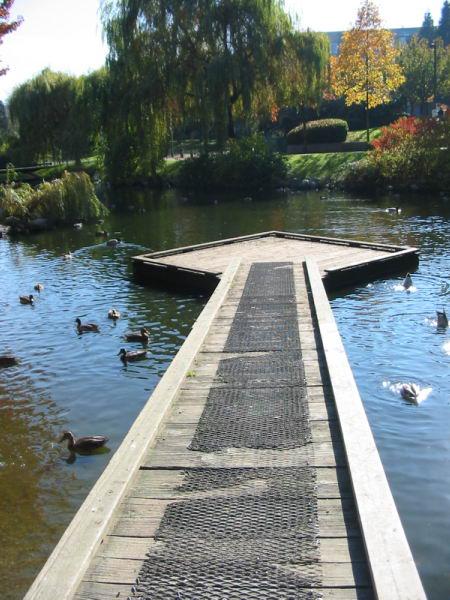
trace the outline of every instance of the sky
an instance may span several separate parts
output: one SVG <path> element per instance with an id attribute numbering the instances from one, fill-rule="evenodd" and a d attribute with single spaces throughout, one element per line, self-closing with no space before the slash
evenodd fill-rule
<path id="1" fill-rule="evenodd" d="M 5 37 L 0 49 L 0 59 L 3 65 L 9 66 L 9 72 L 0 78 L 0 100 L 5 101 L 15 86 L 29 79 L 46 67 L 78 75 L 97 69 L 104 63 L 107 47 L 103 41 L 99 12 L 101 0 L 15 0 L 13 7 L 13 15 L 21 15 L 24 19 L 22 25 L 16 31 Z M 321 31 L 336 31 L 348 29 L 354 21 L 361 0 L 285 0 L 285 5 L 288 10 L 299 17 L 300 28 Z M 436 23 L 438 22 L 443 0 L 377 0 L 385 26 L 389 28 L 421 26 L 425 12 L 430 11 Z"/>

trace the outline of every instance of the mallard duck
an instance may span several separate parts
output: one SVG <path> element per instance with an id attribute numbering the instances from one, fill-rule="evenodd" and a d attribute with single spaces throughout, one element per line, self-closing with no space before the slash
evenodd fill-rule
<path id="1" fill-rule="evenodd" d="M 44 290 L 44 285 L 40 283 L 36 283 L 34 286 L 34 290 L 38 291 L 39 293 Z"/>
<path id="2" fill-rule="evenodd" d="M 400 395 L 406 400 L 412 402 L 417 402 L 420 391 L 419 387 L 415 384 L 403 383 L 400 389 Z"/>
<path id="3" fill-rule="evenodd" d="M 79 318 L 76 319 L 77 329 L 78 333 L 91 332 L 99 332 L 99 328 L 97 324 L 91 323 L 85 323 L 83 324 Z"/>
<path id="4" fill-rule="evenodd" d="M 119 238 L 113 238 L 106 241 L 106 245 L 109 247 L 114 247 L 118 246 L 121 242 L 121 239 Z"/>
<path id="5" fill-rule="evenodd" d="M 64 259 L 62 260 L 71 260 L 73 257 L 72 253 L 70 251 L 67 253 L 63 254 L 62 258 Z"/>
<path id="6" fill-rule="evenodd" d="M 442 311 L 436 311 L 437 317 L 437 327 L 440 329 L 444 329 L 448 327 L 448 319 L 444 308 L 443 307 Z"/>
<path id="7" fill-rule="evenodd" d="M 147 354 L 147 350 L 130 351 L 126 351 L 123 347 L 118 354 L 123 362 L 134 361 L 146 358 Z"/>
<path id="8" fill-rule="evenodd" d="M 403 282 L 403 287 L 407 290 L 411 287 L 412 287 L 413 284 L 411 276 L 408 272 Z"/>
<path id="9" fill-rule="evenodd" d="M 63 442 L 64 440 L 68 440 L 68 449 L 71 453 L 75 452 L 86 453 L 92 452 L 101 447 L 110 439 L 104 436 L 89 436 L 81 437 L 77 439 L 71 431 L 64 431 L 59 439 L 59 443 Z"/>
<path id="10" fill-rule="evenodd" d="M 121 317 L 121 313 L 117 310 L 113 308 L 111 308 L 108 312 L 108 318 L 114 320 L 116 320 L 120 318 Z"/>
<path id="11" fill-rule="evenodd" d="M 30 304 L 28 305 L 33 305 L 34 303 L 34 296 L 30 294 L 29 296 L 20 296 L 19 299 L 20 303 L 25 305 Z"/>
<path id="12" fill-rule="evenodd" d="M 11 355 L 0 355 L 0 367 L 8 367 L 17 365 L 19 361 L 18 360 L 15 356 Z"/>
<path id="13" fill-rule="evenodd" d="M 126 340 L 131 342 L 135 341 L 137 342 L 148 343 L 149 339 L 149 331 L 145 328 L 141 328 L 139 332 L 132 332 L 125 334 L 125 338 Z"/>

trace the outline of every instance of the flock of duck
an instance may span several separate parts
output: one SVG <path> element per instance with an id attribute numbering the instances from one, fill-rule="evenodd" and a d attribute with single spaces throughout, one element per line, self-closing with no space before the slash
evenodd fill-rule
<path id="1" fill-rule="evenodd" d="M 403 383 L 400 388 L 400 394 L 402 398 L 410 402 L 417 403 L 419 398 L 420 390 L 419 386 L 413 383 Z M 447 316 L 444 307 L 442 311 L 436 310 L 437 320 L 437 328 L 441 330 L 447 329 L 449 324 Z M 403 282 L 403 288 L 407 291 L 411 289 L 413 285 L 412 276 L 408 273 L 405 278 Z"/>
<path id="2" fill-rule="evenodd" d="M 101 435 L 88 436 L 76 438 L 71 431 L 64 431 L 59 439 L 59 443 L 68 440 L 68 449 L 71 455 L 77 453 L 84 454 L 88 454 L 93 452 L 105 445 L 109 438 Z M 148 351 L 146 348 L 139 350 L 129 350 L 121 348 L 118 355 L 124 364 L 146 358 Z M 124 337 L 127 342 L 139 342 L 145 346 L 149 343 L 150 335 L 148 329 L 143 327 L 138 331 L 134 331 L 125 333 Z M 75 322 L 78 335 L 89 333 L 99 333 L 101 328 L 95 323 L 83 323 L 80 318 L 76 318 Z M 0 367 L 11 367 L 19 364 L 18 358 L 11 354 L 0 355 Z M 20 304 L 33 306 L 35 302 L 35 298 L 33 294 L 19 296 L 19 300 Z M 108 312 L 108 318 L 115 321 L 121 318 L 121 314 L 116 308 L 111 308 Z M 44 285 L 40 283 L 35 283 L 34 290 L 39 293 L 44 292 Z M 108 240 L 108 242 L 115 242 L 120 243 L 120 240 Z M 63 259 L 69 257 L 64 254 Z M 113 246 L 118 244 L 109 244 Z"/>

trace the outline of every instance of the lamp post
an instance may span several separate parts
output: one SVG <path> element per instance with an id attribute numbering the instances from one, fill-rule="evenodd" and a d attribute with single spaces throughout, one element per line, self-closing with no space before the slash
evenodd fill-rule
<path id="1" fill-rule="evenodd" d="M 434 60 L 433 69 L 433 98 L 435 105 L 437 101 L 437 45 L 435 40 L 431 42 L 430 46 L 433 50 L 433 56 Z"/>

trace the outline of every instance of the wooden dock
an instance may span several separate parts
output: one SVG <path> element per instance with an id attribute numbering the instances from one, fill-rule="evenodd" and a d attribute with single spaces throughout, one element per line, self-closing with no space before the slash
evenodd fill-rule
<path id="1" fill-rule="evenodd" d="M 231 259 L 239 259 L 245 264 L 269 261 L 276 259 L 297 263 L 307 260 L 315 260 L 322 275 L 325 287 L 329 291 L 360 283 L 390 274 L 414 269 L 418 263 L 418 253 L 416 248 L 375 243 L 353 240 L 275 231 L 267 232 L 146 254 L 134 257 L 134 268 L 137 278 L 144 283 L 171 285 L 213 291 Z"/>
<path id="2" fill-rule="evenodd" d="M 254 262 L 231 258 L 220 275 L 220 281 L 193 329 L 121 445 L 61 539 L 25 599 L 51 599 L 103 600 L 111 598 L 154 600 L 274 599 L 385 600 L 423 600 L 425 596 L 322 283 L 324 273 L 313 260 L 293 261 L 273 254 L 271 261 Z"/>

